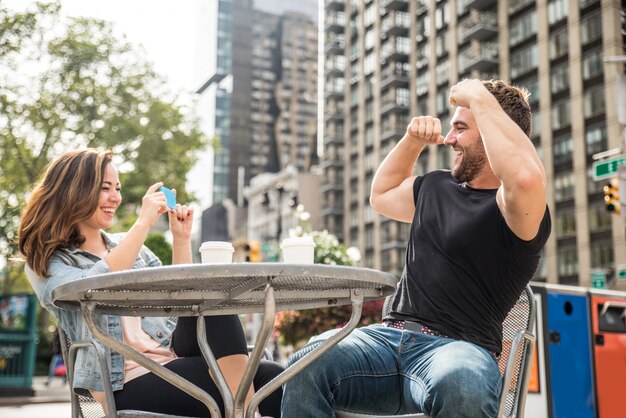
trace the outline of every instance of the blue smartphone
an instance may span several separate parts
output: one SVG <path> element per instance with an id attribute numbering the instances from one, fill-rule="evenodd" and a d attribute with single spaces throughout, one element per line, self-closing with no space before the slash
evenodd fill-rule
<path id="1" fill-rule="evenodd" d="M 165 194 L 167 205 L 170 209 L 176 209 L 176 198 L 175 193 L 171 190 L 163 186 L 162 186 L 158 189 L 161 191 Z"/>

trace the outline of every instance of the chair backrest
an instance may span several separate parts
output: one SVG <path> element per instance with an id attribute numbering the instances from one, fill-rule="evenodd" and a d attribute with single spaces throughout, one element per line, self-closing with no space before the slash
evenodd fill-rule
<path id="1" fill-rule="evenodd" d="M 528 284 L 503 322 L 503 329 L 502 352 L 499 365 L 503 378 L 503 384 L 499 412 L 499 417 L 518 417 L 523 416 L 534 347 L 535 343 L 534 328 L 536 305 L 533 293 Z"/>
<path id="2" fill-rule="evenodd" d="M 72 414 L 72 418 L 102 418 L 106 416 L 105 412 L 100 404 L 92 398 L 88 392 L 80 394 L 76 393 L 73 389 L 73 375 L 74 369 L 73 358 L 70 358 L 70 349 L 73 343 L 68 334 L 60 327 L 58 327 L 62 355 L 67 368 L 67 376 L 71 393 Z"/>
<path id="3" fill-rule="evenodd" d="M 500 372 L 503 376 L 503 382 L 498 413 L 498 418 L 512 418 L 523 417 L 529 377 L 535 341 L 534 331 L 535 309 L 535 301 L 531 287 L 527 285 L 516 303 L 507 315 L 503 323 L 502 352 L 499 361 Z M 384 418 L 389 416 L 361 414 L 344 411 L 336 411 L 336 417 L 341 418 Z M 383 307 L 383 317 L 388 313 L 390 306 L 390 297 L 388 297 Z M 414 418 L 429 418 L 423 414 L 410 414 L 397 417 Z"/>

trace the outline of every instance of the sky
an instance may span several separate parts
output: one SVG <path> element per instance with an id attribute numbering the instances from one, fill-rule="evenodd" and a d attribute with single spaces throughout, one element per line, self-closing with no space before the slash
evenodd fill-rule
<path id="1" fill-rule="evenodd" d="M 192 95 L 210 75 L 200 74 L 202 68 L 207 68 L 206 59 L 207 55 L 197 53 L 198 50 L 206 49 L 206 43 L 200 46 L 198 40 L 206 35 L 206 25 L 200 25 L 208 10 L 207 0 L 61 0 L 63 14 L 75 17 L 81 16 L 97 18 L 113 22 L 117 35 L 125 34 L 127 39 L 131 44 L 143 47 L 147 60 L 153 63 L 153 69 L 166 80 L 168 90 L 180 98 L 179 102 L 190 104 Z M 34 4 L 35 0 L 0 0 L 4 6 L 14 10 L 22 10 Z M 5 261 L 0 256 L 0 269 L 4 267 Z M 198 188 L 188 182 L 187 187 L 191 189 Z M 212 155 L 206 159 L 212 161 Z"/>
<path id="2" fill-rule="evenodd" d="M 95 17 L 113 22 L 118 33 L 124 33 L 132 44 L 144 46 L 148 60 L 153 62 L 156 72 L 165 77 L 172 91 L 195 91 L 197 87 L 194 77 L 196 29 L 196 12 L 199 0 L 67 0 L 62 0 L 62 13 L 71 16 L 80 16 Z M 13 9 L 20 10 L 35 1 L 27 0 L 3 0 L 4 4 Z"/>

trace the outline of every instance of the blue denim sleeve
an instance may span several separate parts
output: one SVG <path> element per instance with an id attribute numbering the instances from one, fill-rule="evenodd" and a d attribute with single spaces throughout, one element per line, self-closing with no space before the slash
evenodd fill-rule
<path id="1" fill-rule="evenodd" d="M 162 262 L 160 260 L 148 247 L 144 245 L 140 251 L 140 255 L 143 259 L 147 266 L 148 267 L 158 267 L 162 266 Z"/>
<path id="2" fill-rule="evenodd" d="M 97 262 L 88 269 L 72 266 L 67 264 L 57 257 L 53 256 L 48 267 L 48 278 L 33 277 L 34 274 L 31 270 L 27 275 L 40 300 L 41 304 L 47 308 L 52 307 L 52 293 L 54 289 L 66 283 L 80 280 L 87 277 L 110 272 L 109 264 L 104 259 Z"/>

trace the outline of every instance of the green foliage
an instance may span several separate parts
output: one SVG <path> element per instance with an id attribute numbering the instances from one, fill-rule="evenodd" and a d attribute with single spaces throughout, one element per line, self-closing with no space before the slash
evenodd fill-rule
<path id="1" fill-rule="evenodd" d="M 146 239 L 144 243 L 161 261 L 163 265 L 172 265 L 172 248 L 170 244 L 166 241 L 165 236 L 161 233 L 150 233 Z"/>
<path id="2" fill-rule="evenodd" d="M 5 267 L 4 271 L 0 275 L 0 295 L 23 293 L 31 293 L 33 290 L 28 280 L 24 271 L 24 262 L 11 260 Z"/>
<path id="3" fill-rule="evenodd" d="M 195 161 L 196 152 L 209 144 L 200 131 L 198 120 L 189 116 L 189 110 L 175 103 L 177 98 L 163 88 L 164 82 L 154 72 L 141 53 L 124 39 L 117 36 L 109 22 L 88 18 L 66 18 L 60 15 L 60 4 L 36 4 L 24 12 L 11 11 L 0 3 L 0 255 L 6 258 L 15 252 L 15 242 L 18 219 L 28 192 L 50 161 L 64 151 L 77 148 L 94 147 L 113 150 L 123 186 L 123 193 L 129 214 L 118 212 L 120 217 L 131 219 L 148 186 L 159 181 L 177 189 L 178 200 L 184 203 L 194 199 L 185 189 L 185 177 Z"/>

